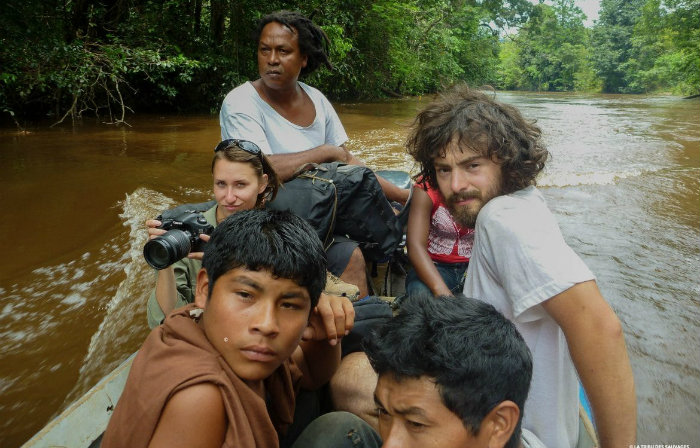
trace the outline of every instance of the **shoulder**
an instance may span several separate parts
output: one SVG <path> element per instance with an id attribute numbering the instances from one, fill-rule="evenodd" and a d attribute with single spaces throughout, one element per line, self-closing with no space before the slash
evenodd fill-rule
<path id="1" fill-rule="evenodd" d="M 224 402 L 219 387 L 211 382 L 204 382 L 187 387 L 176 392 L 168 401 L 166 405 L 166 409 L 169 407 L 175 411 L 182 411 L 186 414 L 191 414 L 193 409 L 195 409 L 212 417 L 224 416 Z"/>
<path id="2" fill-rule="evenodd" d="M 506 195 L 499 196 L 489 201 L 480 211 L 477 219 L 476 228 L 482 230 L 482 232 L 524 229 L 531 230 L 539 228 L 543 226 L 548 227 L 555 223 L 553 215 L 548 208 L 541 192 L 534 187 L 526 187 L 528 188 Z"/>
<path id="3" fill-rule="evenodd" d="M 539 209 L 546 208 L 546 202 L 541 192 L 535 186 L 531 186 L 512 193 L 498 196 L 489 201 L 484 207 L 483 210 L 491 214 L 516 213 L 533 207 Z"/>
<path id="4" fill-rule="evenodd" d="M 432 203 L 437 204 L 444 202 L 442 198 L 442 194 L 438 188 L 434 188 L 426 182 L 422 184 L 422 188 L 427 194 L 432 202 Z"/>
<path id="5" fill-rule="evenodd" d="M 408 212 L 410 216 L 418 216 L 422 217 L 419 222 L 424 222 L 425 219 L 429 220 L 435 206 L 434 200 L 429 193 L 418 185 L 414 185 L 412 195 L 410 208 Z M 411 224 L 413 220 L 409 219 L 409 228 L 413 227 Z"/>
<path id="6" fill-rule="evenodd" d="M 314 103 L 323 105 L 324 107 L 331 106 L 330 102 L 321 91 L 311 86 L 300 81 L 298 81 L 299 84 L 306 93 L 307 93 Z"/>
<path id="7" fill-rule="evenodd" d="M 546 448 L 546 447 L 537 436 L 526 428 L 522 428 L 521 439 L 523 448 Z"/>
<path id="8" fill-rule="evenodd" d="M 309 95 L 315 98 L 326 98 L 324 94 L 319 90 L 318 89 L 303 82 L 299 81 L 298 82 L 299 86 Z"/>
<path id="9" fill-rule="evenodd" d="M 258 96 L 253 85 L 249 82 L 245 82 L 229 92 L 224 99 L 222 105 L 222 109 L 231 112 L 244 111 L 248 112 L 252 107 L 256 106 Z"/>
<path id="10" fill-rule="evenodd" d="M 156 427 L 151 442 L 152 446 L 191 446 L 195 444 L 199 446 L 221 446 L 226 433 L 227 419 L 223 400 L 219 387 L 211 383 L 200 383 L 183 389 L 174 394 L 167 402 Z M 183 431 L 183 428 L 197 428 L 197 431 Z"/>
<path id="11" fill-rule="evenodd" d="M 174 387 L 202 378 L 220 374 L 221 370 L 218 353 L 208 340 L 201 326 L 197 324 L 196 319 L 200 316 L 202 311 L 195 304 L 191 303 L 174 310 L 166 317 L 162 325 L 155 329 L 156 334 L 151 333 L 136 357 L 144 355 L 143 371 L 157 372 L 167 378 L 174 378 Z"/>

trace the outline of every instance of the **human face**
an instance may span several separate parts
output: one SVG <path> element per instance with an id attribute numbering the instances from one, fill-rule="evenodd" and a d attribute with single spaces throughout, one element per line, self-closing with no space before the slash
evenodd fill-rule
<path id="1" fill-rule="evenodd" d="M 375 391 L 375 400 L 378 410 L 379 431 L 384 443 L 383 448 L 488 448 L 488 441 L 484 431 L 480 436 L 476 436 L 466 429 L 460 418 L 446 407 L 443 403 L 437 387 L 432 378 L 425 376 L 417 378 L 406 378 L 398 381 L 391 373 L 380 375 Z"/>
<path id="2" fill-rule="evenodd" d="M 308 290 L 290 279 L 275 277 L 268 270 L 253 271 L 240 267 L 231 270 L 217 279 L 208 299 L 209 286 L 206 270 L 200 270 L 195 301 L 197 305 L 204 310 L 200 323 L 209 341 L 221 355 L 237 376 L 253 386 L 268 377 L 290 356 L 298 346 L 309 317 L 311 302 Z"/>
<path id="3" fill-rule="evenodd" d="M 289 28 L 277 22 L 269 22 L 262 30 L 259 40 L 257 53 L 259 74 L 265 86 L 272 89 L 280 89 L 294 87 L 302 69 L 307 63 L 307 56 L 301 53 L 299 46 L 297 31 Z"/>
<path id="4" fill-rule="evenodd" d="M 268 177 L 265 173 L 259 177 L 254 169 L 249 163 L 241 162 L 232 162 L 224 159 L 219 159 L 215 163 L 213 171 L 213 192 L 218 205 L 217 218 L 223 219 L 238 211 L 251 209 L 256 206 L 258 195 L 264 191 L 268 183 Z"/>
<path id="5" fill-rule="evenodd" d="M 479 211 L 490 200 L 497 196 L 502 194 L 502 181 L 501 166 L 491 159 L 467 147 L 460 147 L 456 140 L 452 140 L 446 149 L 444 157 L 437 156 L 433 161 L 435 168 L 438 186 L 455 220 L 464 227 L 474 228 Z"/>

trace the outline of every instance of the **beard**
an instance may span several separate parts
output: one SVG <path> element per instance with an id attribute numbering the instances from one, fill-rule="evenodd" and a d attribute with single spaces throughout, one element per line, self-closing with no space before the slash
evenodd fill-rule
<path id="1" fill-rule="evenodd" d="M 497 196 L 504 194 L 502 186 L 497 184 L 487 186 L 484 190 L 462 191 L 451 195 L 446 199 L 446 203 L 455 221 L 461 226 L 467 228 L 475 228 L 477 217 L 484 205 Z M 457 203 L 467 199 L 476 199 L 465 206 L 459 206 Z"/>
<path id="2" fill-rule="evenodd" d="M 470 228 L 474 228 L 478 214 L 485 202 L 480 191 L 472 191 L 470 192 L 463 192 L 452 194 L 446 201 L 448 208 L 456 222 L 463 227 Z M 466 206 L 459 206 L 457 203 L 467 199 L 473 199 L 477 199 Z"/>

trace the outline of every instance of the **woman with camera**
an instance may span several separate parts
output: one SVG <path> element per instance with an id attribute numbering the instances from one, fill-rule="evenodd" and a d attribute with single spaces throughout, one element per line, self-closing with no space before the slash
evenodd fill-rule
<path id="1" fill-rule="evenodd" d="M 219 143 L 215 148 L 211 168 L 213 180 L 213 191 L 216 204 L 202 213 L 208 224 L 215 227 L 227 217 L 239 211 L 260 207 L 275 197 L 280 183 L 276 174 L 267 158 L 256 144 L 246 140 L 228 139 Z M 171 311 L 193 301 L 196 285 L 196 277 L 201 265 L 202 252 L 193 252 L 168 267 L 158 270 L 156 286 L 148 301 L 148 323 L 151 328 L 158 326 Z M 146 221 L 149 235 L 149 241 L 166 233 L 161 221 L 154 219 Z M 204 234 L 198 237 L 205 242 L 209 240 L 209 235 Z"/>

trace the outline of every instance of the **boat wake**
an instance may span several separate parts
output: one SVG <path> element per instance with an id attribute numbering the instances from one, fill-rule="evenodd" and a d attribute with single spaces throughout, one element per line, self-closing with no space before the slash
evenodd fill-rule
<path id="1" fill-rule="evenodd" d="M 545 171 L 538 180 L 538 186 L 545 187 L 562 187 L 592 185 L 616 185 L 620 180 L 641 176 L 652 171 L 649 170 L 645 171 L 641 170 L 627 170 L 629 171 L 609 172 L 591 172 L 587 173 L 575 172 L 549 172 Z"/>
<path id="2" fill-rule="evenodd" d="M 174 204 L 172 199 L 158 192 L 140 188 L 125 197 L 121 204 L 123 211 L 119 216 L 123 219 L 123 225 L 129 228 L 128 248 L 125 256 L 128 260 L 124 269 L 126 277 L 119 285 L 116 292 L 106 306 L 104 317 L 97 330 L 92 337 L 85 357 L 80 368 L 78 380 L 73 389 L 66 397 L 64 405 L 68 404 L 83 394 L 103 376 L 122 362 L 127 356 L 138 348 L 148 331 L 145 314 L 147 297 L 154 283 L 153 272 L 144 261 L 142 252 L 147 236 L 144 226 L 146 220 L 153 217 Z"/>

